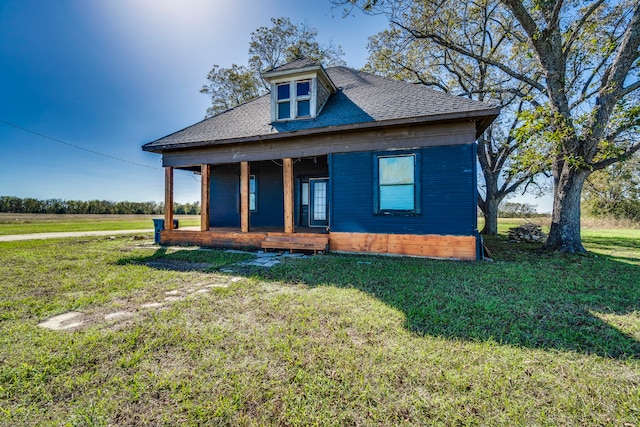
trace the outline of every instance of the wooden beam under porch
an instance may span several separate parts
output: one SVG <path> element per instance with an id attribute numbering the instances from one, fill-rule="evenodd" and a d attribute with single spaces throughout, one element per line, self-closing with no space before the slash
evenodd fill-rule
<path id="1" fill-rule="evenodd" d="M 264 227 L 243 233 L 240 228 L 213 228 L 208 231 L 186 230 L 182 229 L 161 231 L 161 245 L 192 245 L 208 247 L 243 249 L 278 249 L 283 250 L 330 251 L 353 253 L 401 255 L 470 261 L 476 260 L 476 236 L 421 235 L 405 235 L 362 233 L 323 233 L 317 228 L 297 228 L 294 233 L 284 233 L 280 227 Z"/>
<path id="2" fill-rule="evenodd" d="M 161 245 L 191 245 L 207 247 L 242 249 L 274 249 L 287 250 L 328 251 L 329 235 L 325 233 L 321 233 L 319 229 L 309 228 L 297 229 L 295 233 L 284 233 L 280 227 L 253 228 L 250 232 L 244 232 L 239 228 L 211 228 L 207 231 L 178 229 L 174 230 L 162 230 L 160 236 Z"/>

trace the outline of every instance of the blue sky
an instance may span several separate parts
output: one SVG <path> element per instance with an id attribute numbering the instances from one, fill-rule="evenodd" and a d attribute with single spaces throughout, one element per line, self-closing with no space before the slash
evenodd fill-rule
<path id="1" fill-rule="evenodd" d="M 361 68 L 367 60 L 366 38 L 388 27 L 383 16 L 367 16 L 356 10 L 345 18 L 341 9 L 333 10 L 330 1 L 260 0 L 59 0 L 0 0 L 0 194 L 43 199 L 53 198 L 86 200 L 95 199 L 141 201 L 162 201 L 164 196 L 164 177 L 159 154 L 141 152 L 141 145 L 183 128 L 202 119 L 210 100 L 199 92 L 212 65 L 246 64 L 251 30 L 270 24 L 270 17 L 288 17 L 294 22 L 307 24 L 318 29 L 320 42 L 332 42 L 342 46 L 348 67 Z M 199 177 L 178 172 L 175 178 L 175 199 L 179 202 L 199 201 Z M 17 129 L 3 121 L 84 149 L 79 149 Z"/>
<path id="2" fill-rule="evenodd" d="M 270 24 L 270 18 L 285 16 L 298 23 L 304 22 L 319 30 L 318 40 L 342 45 L 348 66 L 358 68 L 365 64 L 367 37 L 386 28 L 385 18 L 366 16 L 360 13 L 344 18 L 341 10 L 333 10 L 329 1 L 303 2 L 291 0 L 181 0 L 63 0 L 59 1 L 27 0 L 1 0 L 0 5 L 0 120 L 78 146 L 135 163 L 124 162 L 68 146 L 0 123 L 0 194 L 20 197 L 146 201 L 163 199 L 164 185 L 159 155 L 141 152 L 141 145 L 201 120 L 210 101 L 198 92 L 213 64 L 225 67 L 233 63 L 246 64 L 251 30 Z M 191 174 L 176 173 L 176 198 L 180 202 L 199 200 L 199 182 Z"/>

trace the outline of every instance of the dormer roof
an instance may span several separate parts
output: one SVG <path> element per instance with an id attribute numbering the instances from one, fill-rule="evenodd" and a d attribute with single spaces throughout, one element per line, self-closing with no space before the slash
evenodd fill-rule
<path id="1" fill-rule="evenodd" d="M 295 79 L 298 77 L 315 73 L 325 87 L 332 93 L 336 92 L 337 88 L 328 75 L 321 63 L 305 58 L 292 61 L 292 62 L 276 67 L 263 73 L 262 76 L 268 83 L 273 83 Z"/>

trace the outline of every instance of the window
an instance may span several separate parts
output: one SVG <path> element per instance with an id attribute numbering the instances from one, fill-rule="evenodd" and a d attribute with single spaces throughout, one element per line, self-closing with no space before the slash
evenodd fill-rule
<path id="1" fill-rule="evenodd" d="M 375 173 L 375 194 L 376 192 L 374 211 L 376 213 L 419 213 L 419 191 L 417 191 L 417 185 L 416 180 L 418 165 L 415 154 L 402 155 L 376 156 L 374 165 Z"/>
<path id="2" fill-rule="evenodd" d="M 255 212 L 257 209 L 257 200 L 256 195 L 257 197 L 256 186 L 256 176 L 254 175 L 250 175 L 249 186 L 249 207 L 251 212 Z"/>
<path id="3" fill-rule="evenodd" d="M 277 119 L 287 119 L 291 117 L 291 113 L 290 92 L 290 84 L 288 83 L 277 85 Z"/>
<path id="4" fill-rule="evenodd" d="M 257 212 L 257 179 L 255 174 L 251 174 L 249 177 L 249 208 L 250 212 Z M 240 213 L 241 201 L 241 178 L 242 177 L 238 176 L 237 196 L 236 205 L 236 211 Z"/>
<path id="5" fill-rule="evenodd" d="M 300 81 L 296 82 L 296 89 L 297 111 L 296 117 L 309 117 L 311 113 L 310 110 L 310 81 L 309 80 L 305 81 Z"/>
<path id="6" fill-rule="evenodd" d="M 283 120 L 292 118 L 302 118 L 311 117 L 312 112 L 311 109 L 312 96 L 311 89 L 311 80 L 301 80 L 299 81 L 287 82 L 276 85 L 276 120 Z"/>

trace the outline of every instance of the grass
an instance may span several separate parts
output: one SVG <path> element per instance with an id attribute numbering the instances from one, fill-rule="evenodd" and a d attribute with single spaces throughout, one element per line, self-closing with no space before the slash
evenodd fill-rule
<path id="1" fill-rule="evenodd" d="M 50 232 L 100 231 L 105 230 L 139 230 L 147 229 L 153 232 L 153 218 L 161 218 L 161 215 L 64 215 L 42 214 L 22 214 L 0 213 L 0 235 L 24 234 Z M 200 225 L 200 217 L 192 215 L 176 215 L 180 227 Z"/>
<path id="2" fill-rule="evenodd" d="M 503 236 L 486 240 L 496 260 L 491 263 L 469 263 L 408 258 L 332 255 L 290 260 L 269 270 L 233 265 L 251 256 L 223 251 L 160 248 L 126 237 L 69 239 L 0 243 L 0 421 L 0 425 L 102 426 L 121 425 L 637 425 L 640 418 L 640 231 L 593 230 L 585 233 L 586 257 L 547 253 L 538 246 L 509 244 Z M 71 310 L 85 313 L 87 324 L 73 331 L 49 331 L 36 326 L 39 321 Z M 104 315 L 118 311 L 135 313 L 122 321 L 104 321 Z M 141 308 L 148 302 L 164 302 L 162 308 Z M 166 303 L 168 292 L 186 297 Z"/>

